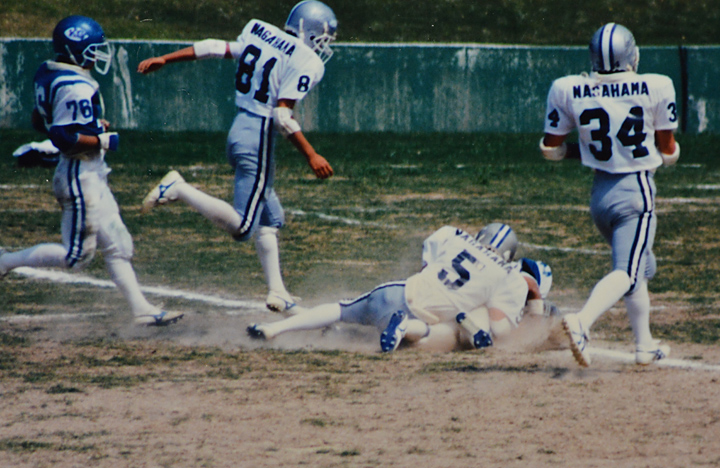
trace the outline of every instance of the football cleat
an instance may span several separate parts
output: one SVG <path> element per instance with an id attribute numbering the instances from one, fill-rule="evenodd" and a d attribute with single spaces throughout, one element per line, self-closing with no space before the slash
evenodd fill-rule
<path id="1" fill-rule="evenodd" d="M 158 185 L 151 190 L 144 199 L 142 203 L 142 212 L 149 212 L 153 207 L 171 202 L 177 199 L 173 189 L 178 185 L 185 182 L 182 176 L 177 171 L 173 170 L 165 175 Z"/>
<path id="2" fill-rule="evenodd" d="M 408 316 L 403 311 L 399 310 L 392 315 L 389 323 L 383 332 L 381 333 L 380 342 L 382 352 L 391 352 L 397 349 L 400 343 L 404 337 L 407 329 Z"/>
<path id="3" fill-rule="evenodd" d="M 153 314 L 137 315 L 134 320 L 135 325 L 150 326 L 164 326 L 172 324 L 180 320 L 185 315 L 180 312 L 159 311 L 159 313 Z"/>
<path id="4" fill-rule="evenodd" d="M 562 324 L 564 330 L 570 341 L 570 347 L 574 357 L 580 366 L 589 367 L 591 360 L 588 347 L 589 339 L 587 333 L 583 328 L 576 314 L 568 314 L 563 317 Z"/>
<path id="5" fill-rule="evenodd" d="M 260 324 L 251 324 L 246 330 L 248 334 L 251 338 L 265 340 L 272 339 L 273 335 L 268 331 L 264 325 Z"/>
<path id="6" fill-rule="evenodd" d="M 660 345 L 658 340 L 654 340 L 651 346 L 637 346 L 635 356 L 637 365 L 648 365 L 654 362 L 667 358 L 670 353 L 670 347 L 667 345 Z"/>
<path id="7" fill-rule="evenodd" d="M 492 346 L 494 344 L 490 333 L 482 328 L 482 325 L 477 323 L 464 312 L 462 312 L 456 315 L 456 322 L 473 335 L 473 345 L 475 349 L 479 349 Z"/>
<path id="8" fill-rule="evenodd" d="M 473 337 L 473 345 L 475 349 L 480 349 L 492 346 L 493 342 L 491 335 L 487 331 L 480 329 Z"/>
<path id="9" fill-rule="evenodd" d="M 280 313 L 288 313 L 294 316 L 299 310 L 294 309 L 299 308 L 294 299 L 287 293 L 282 293 L 274 291 L 270 291 L 266 299 L 266 306 L 269 310 Z"/>

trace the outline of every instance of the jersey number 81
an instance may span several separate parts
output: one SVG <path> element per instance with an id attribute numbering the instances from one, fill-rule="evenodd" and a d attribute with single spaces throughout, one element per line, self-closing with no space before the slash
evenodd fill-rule
<path id="1" fill-rule="evenodd" d="M 252 85 L 252 80 L 262 53 L 260 49 L 253 45 L 248 45 L 239 58 L 239 63 L 236 75 L 235 86 L 238 91 L 243 94 L 247 94 L 251 91 Z M 253 98 L 261 103 L 266 104 L 269 98 L 269 81 L 270 75 L 278 60 L 276 57 L 272 57 L 262 65 L 262 79 L 259 87 L 254 93 Z M 299 78 L 297 87 L 298 91 L 304 92 L 308 91 L 310 83 L 310 76 L 303 75 Z"/>

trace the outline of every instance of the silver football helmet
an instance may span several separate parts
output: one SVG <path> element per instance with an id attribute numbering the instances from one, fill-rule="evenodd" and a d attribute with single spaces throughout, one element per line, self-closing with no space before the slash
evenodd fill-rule
<path id="1" fill-rule="evenodd" d="M 633 34 L 625 27 L 619 24 L 613 23 L 608 23 L 596 31 L 591 40 L 589 46 L 593 71 L 606 74 L 619 72 L 632 71 L 636 72 L 639 64 L 639 50 L 636 44 Z"/>
<path id="2" fill-rule="evenodd" d="M 476 240 L 482 244 L 490 248 L 499 254 L 504 260 L 508 262 L 512 261 L 518 246 L 518 240 L 516 234 L 508 225 L 501 223 L 491 223 L 484 227 L 476 236 Z"/>
<path id="3" fill-rule="evenodd" d="M 324 64 L 330 59 L 333 53 L 329 45 L 336 39 L 337 21 L 336 17 L 332 9 L 320 1 L 312 0 L 305 0 L 295 5 L 289 15 L 285 25 L 285 31 L 294 35 L 300 39 L 314 51 L 318 54 Z"/>

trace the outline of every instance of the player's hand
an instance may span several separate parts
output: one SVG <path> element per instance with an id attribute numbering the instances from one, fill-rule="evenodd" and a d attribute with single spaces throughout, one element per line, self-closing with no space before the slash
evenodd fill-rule
<path id="1" fill-rule="evenodd" d="M 119 146 L 119 135 L 115 132 L 109 132 L 98 135 L 98 139 L 100 143 L 100 147 L 104 150 L 109 151 L 117 151 Z"/>
<path id="2" fill-rule="evenodd" d="M 333 169 L 325 158 L 318 154 L 315 154 L 314 156 L 308 159 L 311 168 L 315 174 L 317 178 L 321 179 L 325 179 L 331 177 L 334 173 Z"/>
<path id="3" fill-rule="evenodd" d="M 111 127 L 110 122 L 104 119 L 99 119 L 98 121 L 102 126 L 105 132 Z"/>
<path id="4" fill-rule="evenodd" d="M 148 59 L 143 60 L 138 66 L 137 71 L 140 73 L 145 74 L 156 71 L 163 67 L 166 63 L 165 59 L 161 57 L 153 57 Z"/>

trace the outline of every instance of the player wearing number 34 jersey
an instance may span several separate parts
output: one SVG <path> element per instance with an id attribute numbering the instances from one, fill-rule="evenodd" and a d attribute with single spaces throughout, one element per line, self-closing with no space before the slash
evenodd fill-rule
<path id="1" fill-rule="evenodd" d="M 646 364 L 665 357 L 670 349 L 652 339 L 649 327 L 650 300 L 647 283 L 655 274 L 656 260 L 652 251 L 656 228 L 654 171 L 660 166 L 674 164 L 679 157 L 680 148 L 673 136 L 678 120 L 673 83 L 667 76 L 656 74 L 638 74 L 639 52 L 631 32 L 620 24 L 610 23 L 598 29 L 589 42 L 593 73 L 561 77 L 553 83 L 548 95 L 544 137 L 539 146 L 545 158 L 553 161 L 579 157 L 584 165 L 595 170 L 591 199 L 591 214 L 598 229 L 612 247 L 613 270 L 598 282 L 580 313 L 566 315 L 562 323 L 571 341 L 571 348 L 578 363 L 584 367 L 590 364 L 587 331 L 602 314 L 623 297 L 635 337 L 637 364 Z M 579 144 L 567 144 L 564 139 L 573 129 L 577 129 Z"/>
<path id="2" fill-rule="evenodd" d="M 323 179 L 333 175 L 333 169 L 324 157 L 318 154 L 304 136 L 298 123 L 293 117 L 294 104 L 304 98 L 321 80 L 324 74 L 324 64 L 333 53 L 329 46 L 335 39 L 337 21 L 332 10 L 322 2 L 310 0 L 299 3 L 291 10 L 283 30 L 260 20 L 251 20 L 234 43 L 209 38 L 191 46 L 163 56 L 146 59 L 137 66 L 140 73 L 151 73 L 170 63 L 210 58 L 237 60 L 238 66 L 234 78 L 236 115 L 228 134 L 226 152 L 230 164 L 235 171 L 234 198 L 232 205 L 206 194 L 187 184 L 178 172 L 170 171 L 142 202 L 145 209 L 177 200 L 183 201 L 239 241 L 249 240 L 253 235 L 269 289 L 266 305 L 274 311 L 286 311 L 295 305 L 282 280 L 277 243 L 277 230 L 284 225 L 284 212 L 273 187 L 275 171 L 274 142 L 276 131 L 286 137 L 305 157 L 316 177 Z"/>

